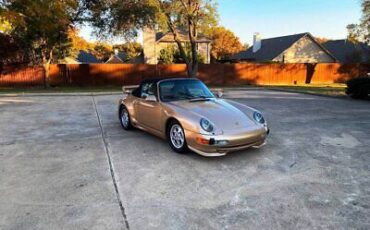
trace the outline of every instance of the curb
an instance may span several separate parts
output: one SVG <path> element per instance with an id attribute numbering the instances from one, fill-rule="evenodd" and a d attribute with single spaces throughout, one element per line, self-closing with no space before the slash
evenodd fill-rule
<path id="1" fill-rule="evenodd" d="M 293 93 L 309 95 L 314 96 L 324 97 L 328 98 L 341 99 L 351 99 L 344 95 L 337 95 L 339 96 L 329 95 L 319 94 L 307 92 L 302 92 L 291 90 L 278 89 L 270 88 L 260 87 L 266 90 L 275 91 L 284 92 Z"/>

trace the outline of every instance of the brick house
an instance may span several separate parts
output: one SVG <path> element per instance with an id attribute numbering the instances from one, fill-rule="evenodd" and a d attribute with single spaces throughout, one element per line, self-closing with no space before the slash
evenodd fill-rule
<path id="1" fill-rule="evenodd" d="M 253 38 L 253 46 L 232 56 L 230 60 L 234 62 L 244 61 L 245 62 L 266 62 L 289 63 L 332 63 L 337 61 L 335 57 L 323 46 L 318 42 L 315 39 L 309 32 L 304 33 L 278 37 L 265 39 L 261 39 L 260 33 L 256 33 Z"/>
<path id="2" fill-rule="evenodd" d="M 143 45 L 144 63 L 149 64 L 157 64 L 160 53 L 161 50 L 166 48 L 169 46 L 173 46 L 177 47 L 176 43 L 171 32 L 165 33 L 157 32 L 154 30 L 146 28 L 143 32 Z M 210 63 L 211 40 L 202 35 L 198 35 L 197 41 L 198 49 L 198 54 L 202 56 L 206 64 Z M 179 36 L 181 41 L 185 43 L 190 42 L 188 36 L 187 32 L 183 30 L 178 30 Z"/>

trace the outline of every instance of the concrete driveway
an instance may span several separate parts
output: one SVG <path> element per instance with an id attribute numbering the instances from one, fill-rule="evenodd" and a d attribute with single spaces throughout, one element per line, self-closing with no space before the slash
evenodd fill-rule
<path id="1" fill-rule="evenodd" d="M 128 132 L 121 129 L 117 117 L 117 101 L 120 95 L 100 96 L 66 96 L 0 97 L 0 229 L 229 229 L 370 229 L 370 102 L 349 100 L 253 89 L 226 91 L 226 98 L 231 98 L 261 110 L 270 124 L 271 132 L 267 145 L 261 149 L 252 149 L 235 153 L 219 158 L 205 158 L 192 153 L 183 156 L 172 152 L 166 142 L 138 130 Z"/>

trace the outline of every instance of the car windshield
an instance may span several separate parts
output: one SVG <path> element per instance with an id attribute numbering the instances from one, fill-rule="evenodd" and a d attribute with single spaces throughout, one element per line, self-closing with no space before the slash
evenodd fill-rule
<path id="1" fill-rule="evenodd" d="M 160 82 L 159 87 L 160 96 L 161 100 L 166 102 L 169 101 L 184 100 L 205 99 L 214 98 L 214 96 L 203 82 L 193 79 L 185 79 L 183 80 L 169 80 L 162 82 Z"/>

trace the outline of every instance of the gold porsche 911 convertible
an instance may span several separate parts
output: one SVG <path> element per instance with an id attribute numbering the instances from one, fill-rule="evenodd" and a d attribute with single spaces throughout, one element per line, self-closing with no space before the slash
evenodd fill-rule
<path id="1" fill-rule="evenodd" d="M 204 83 L 197 79 L 185 78 L 177 78 L 175 79 L 145 80 L 137 87 L 123 87 L 125 95 L 119 102 L 119 119 L 122 126 L 126 131 L 134 127 L 143 130 L 167 140 L 172 149 L 179 153 L 184 153 L 189 149 L 203 156 L 221 156 L 226 154 L 231 151 L 236 151 L 251 147 L 260 147 L 265 144 L 265 140 L 269 132 L 266 121 L 260 112 L 252 108 L 236 102 L 219 98 L 214 96 Z"/>

